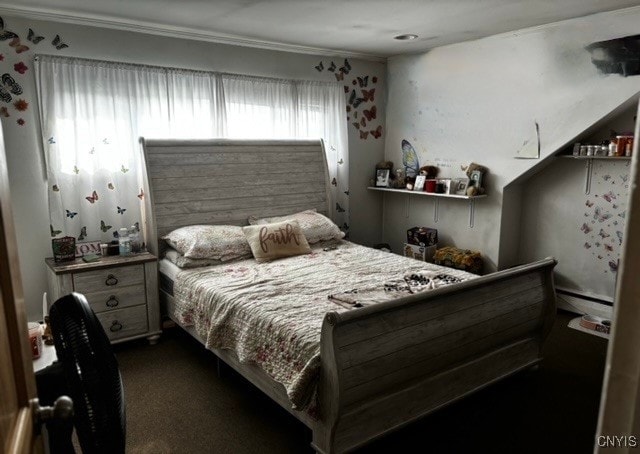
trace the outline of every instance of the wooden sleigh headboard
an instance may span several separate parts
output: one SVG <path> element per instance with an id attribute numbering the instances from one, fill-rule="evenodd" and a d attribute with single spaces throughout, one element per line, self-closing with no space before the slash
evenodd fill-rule
<path id="1" fill-rule="evenodd" d="M 145 194 L 143 207 L 143 230 L 149 251 L 157 255 L 160 251 L 158 239 L 178 227 L 197 224 L 246 225 L 248 216 L 280 216 L 312 208 L 331 218 L 331 207 L 328 172 L 323 142 L 319 140 L 239 140 L 225 139 L 203 140 L 157 140 L 140 138 L 144 156 L 143 189 Z"/>

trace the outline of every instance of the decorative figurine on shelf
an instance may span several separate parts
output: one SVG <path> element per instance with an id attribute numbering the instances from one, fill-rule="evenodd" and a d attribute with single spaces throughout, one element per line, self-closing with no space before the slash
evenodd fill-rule
<path id="1" fill-rule="evenodd" d="M 392 187 L 395 188 L 400 189 L 404 189 L 406 184 L 405 179 L 404 173 L 404 169 L 400 168 L 397 168 L 395 172 L 395 179 L 392 183 Z"/>
<path id="2" fill-rule="evenodd" d="M 488 170 L 487 168 L 478 164 L 472 162 L 464 169 L 466 173 L 470 180 L 469 182 L 469 186 L 467 189 L 467 195 L 470 196 L 480 195 L 485 193 L 484 182 L 484 177 Z"/>

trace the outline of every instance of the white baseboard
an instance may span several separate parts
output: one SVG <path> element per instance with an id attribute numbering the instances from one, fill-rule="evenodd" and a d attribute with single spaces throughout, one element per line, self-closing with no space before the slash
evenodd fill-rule
<path id="1" fill-rule="evenodd" d="M 611 320 L 613 313 L 613 306 L 608 305 L 606 301 L 599 302 L 583 298 L 573 294 L 567 294 L 558 289 L 557 294 L 557 304 L 558 308 L 581 315 L 589 314 L 590 315 L 594 315 Z"/>

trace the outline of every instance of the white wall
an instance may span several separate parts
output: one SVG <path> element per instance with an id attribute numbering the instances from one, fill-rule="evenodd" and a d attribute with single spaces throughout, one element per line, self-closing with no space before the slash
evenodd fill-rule
<path id="1" fill-rule="evenodd" d="M 0 43 L 0 52 L 6 57 L 0 63 L 0 73 L 10 72 L 24 87 L 25 93 L 20 96 L 31 104 L 23 116 L 26 123 L 23 127 L 16 124 L 17 115 L 12 111 L 12 117 L 2 118 L 20 257 L 29 320 L 41 318 L 41 299 L 46 287 L 44 258 L 51 255 L 46 185 L 36 111 L 37 107 L 32 59 L 35 53 L 53 54 L 145 64 L 294 79 L 319 80 L 335 80 L 333 73 L 327 71 L 319 72 L 313 67 L 322 59 L 326 68 L 333 59 L 339 67 L 345 60 L 338 56 L 332 58 L 224 45 L 82 26 L 40 21 L 4 16 L 5 27 L 17 33 L 31 50 L 18 54 L 5 41 Z M 370 245 L 379 242 L 381 234 L 380 220 L 381 212 L 379 200 L 365 189 L 375 164 L 383 158 L 383 138 L 361 140 L 356 129 L 349 127 L 350 166 L 351 240 Z M 349 59 L 353 69 L 345 79 L 347 85 L 356 76 L 377 76 L 376 92 L 379 123 L 384 121 L 385 63 Z M 28 27 L 48 38 L 36 45 L 26 40 Z M 71 47 L 57 51 L 49 42 L 57 33 Z M 14 72 L 13 65 L 22 60 L 29 68 L 23 76 Z"/>
<path id="2" fill-rule="evenodd" d="M 400 142 L 407 138 L 418 151 L 421 164 L 448 162 L 452 167 L 442 169 L 441 176 L 460 176 L 459 165 L 473 161 L 489 167 L 488 198 L 477 202 L 475 228 L 468 228 L 466 206 L 460 201 L 440 202 L 440 221 L 435 225 L 432 218 L 432 200 L 412 200 L 408 218 L 403 195 L 384 195 L 383 236 L 397 251 L 404 240 L 404 228 L 415 224 L 436 227 L 445 243 L 483 251 L 489 269 L 511 265 L 517 256 L 514 252 L 515 235 L 519 235 L 519 220 L 517 204 L 519 197 L 510 197 L 507 203 L 508 210 L 503 211 L 504 188 L 539 161 L 513 158 L 526 140 L 535 140 L 534 121 L 540 125 L 541 154 L 543 158 L 554 152 L 640 90 L 640 78 L 599 74 L 584 46 L 596 41 L 637 34 L 640 8 L 586 17 L 435 49 L 424 54 L 391 58 L 388 63 L 387 130 L 385 157 L 398 165 L 401 161 Z"/>

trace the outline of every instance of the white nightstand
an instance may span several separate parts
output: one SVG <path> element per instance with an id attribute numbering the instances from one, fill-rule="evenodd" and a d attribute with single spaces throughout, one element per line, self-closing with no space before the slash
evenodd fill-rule
<path id="1" fill-rule="evenodd" d="M 67 262 L 56 262 L 51 258 L 45 259 L 48 269 L 48 280 L 50 303 L 71 292 L 77 292 L 84 295 L 100 321 L 112 343 L 117 343 L 146 336 L 151 344 L 155 344 L 161 333 L 157 278 L 157 258 L 149 253 L 141 253 L 127 256 L 103 256 L 96 262 L 87 263 L 79 259 Z"/>

